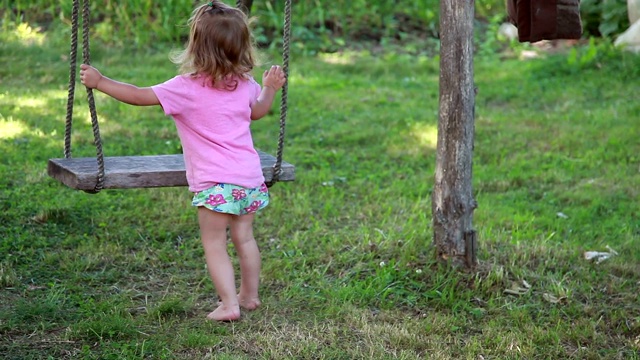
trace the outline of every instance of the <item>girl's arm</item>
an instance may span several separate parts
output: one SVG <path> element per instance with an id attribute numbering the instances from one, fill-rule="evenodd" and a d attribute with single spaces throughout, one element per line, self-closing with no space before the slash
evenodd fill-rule
<path id="1" fill-rule="evenodd" d="M 251 109 L 251 119 L 254 120 L 260 119 L 268 113 L 272 105 L 276 92 L 285 84 L 285 76 L 284 72 L 280 66 L 276 66 L 274 65 L 263 74 L 263 87 L 261 92 L 259 95 L 257 100 L 253 105 Z"/>
<path id="2" fill-rule="evenodd" d="M 90 65 L 82 64 L 80 72 L 81 83 L 90 88 L 96 89 L 122 102 L 133 105 L 142 106 L 161 105 L 154 91 L 149 87 L 140 88 L 134 85 L 113 80 L 104 76 L 96 69 Z"/>

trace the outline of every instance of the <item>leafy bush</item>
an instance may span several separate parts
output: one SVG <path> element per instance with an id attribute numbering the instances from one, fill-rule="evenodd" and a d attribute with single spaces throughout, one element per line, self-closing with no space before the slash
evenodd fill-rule
<path id="1" fill-rule="evenodd" d="M 581 15 L 585 34 L 589 36 L 595 36 L 610 37 L 620 33 L 630 26 L 627 11 L 627 0 L 581 0 Z"/>
<path id="2" fill-rule="evenodd" d="M 372 1 L 360 0 L 324 2 L 316 0 L 301 0 L 293 2 L 292 31 L 298 47 L 305 51 L 330 51 L 349 42 L 405 42 L 414 38 L 422 44 L 426 38 L 438 38 L 438 32 L 440 0 L 386 0 Z M 103 42 L 148 45 L 158 42 L 180 43 L 186 39 L 187 29 L 184 25 L 193 7 L 193 0 L 170 0 L 159 2 L 147 0 L 126 0 L 122 1 L 94 1 L 90 3 L 92 30 L 92 39 L 98 39 Z M 4 22 L 26 22 L 44 29 L 61 24 L 66 27 L 71 21 L 72 1 L 34 0 L 1 0 L 0 16 Z M 255 32 L 258 41 L 262 46 L 280 47 L 284 13 L 284 0 L 264 1 L 254 1 L 252 15 L 259 17 L 258 27 Z M 476 4 L 477 17 L 483 21 L 504 13 L 504 0 L 478 0 Z M 228 3 L 235 4 L 235 0 L 224 0 Z"/>
<path id="3" fill-rule="evenodd" d="M 90 2 L 91 24 L 92 37 L 108 42 L 117 43 L 150 44 L 157 41 L 175 41 L 183 37 L 187 30 L 184 25 L 192 9 L 192 0 L 171 0 L 159 2 L 148 0 L 128 0 L 126 1 L 96 1 Z M 72 13 L 72 1 L 30 0 L 2 0 L 2 8 L 1 12 L 3 23 L 14 21 L 36 24 L 43 29 L 62 24 L 66 26 L 71 23 Z"/>

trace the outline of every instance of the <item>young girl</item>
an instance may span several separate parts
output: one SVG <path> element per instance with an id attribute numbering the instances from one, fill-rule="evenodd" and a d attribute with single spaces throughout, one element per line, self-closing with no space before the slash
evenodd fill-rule
<path id="1" fill-rule="evenodd" d="M 161 105 L 165 113 L 173 117 L 182 144 L 189 190 L 194 193 L 192 204 L 197 207 L 201 238 L 209 274 L 220 298 L 217 308 L 206 317 L 213 320 L 232 321 L 240 318 L 240 308 L 252 310 L 260 306 L 258 292 L 261 263 L 260 253 L 253 235 L 253 221 L 256 212 L 269 204 L 269 193 L 265 185 L 259 155 L 254 148 L 250 128 L 251 121 L 262 118 L 271 108 L 275 94 L 285 84 L 285 74 L 279 66 L 273 66 L 263 73 L 262 89 L 252 77 L 251 72 L 256 65 L 253 39 L 249 29 L 249 21 L 244 13 L 219 1 L 212 1 L 196 8 L 189 19 L 190 33 L 186 48 L 173 59 L 179 66 L 181 74 L 161 84 L 143 88 L 106 78 L 97 69 L 85 64 L 81 65 L 80 78 L 85 86 L 96 89 L 122 102 L 140 106 Z M 240 288 L 236 290 L 234 270 L 227 251 L 227 227 L 239 258 L 241 279 Z"/>

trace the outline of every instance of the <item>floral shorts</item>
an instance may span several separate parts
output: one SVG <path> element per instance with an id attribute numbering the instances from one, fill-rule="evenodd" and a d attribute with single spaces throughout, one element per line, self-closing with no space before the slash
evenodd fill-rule
<path id="1" fill-rule="evenodd" d="M 269 202 L 269 194 L 267 186 L 263 184 L 260 186 L 252 189 L 230 184 L 218 183 L 211 188 L 195 193 L 192 202 L 192 206 L 203 206 L 213 211 L 237 215 L 243 215 L 253 213 L 266 207 Z"/>

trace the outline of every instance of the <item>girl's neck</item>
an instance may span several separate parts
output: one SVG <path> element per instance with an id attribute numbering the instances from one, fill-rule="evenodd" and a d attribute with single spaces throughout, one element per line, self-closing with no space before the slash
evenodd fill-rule
<path id="1" fill-rule="evenodd" d="M 224 78 L 212 81 L 211 77 L 207 75 L 198 73 L 190 74 L 192 78 L 201 80 L 203 82 L 203 86 L 209 86 L 217 89 L 224 90 L 233 90 L 238 86 L 238 81 L 242 80 L 246 80 L 249 76 L 240 76 L 233 74 L 227 74 Z"/>

